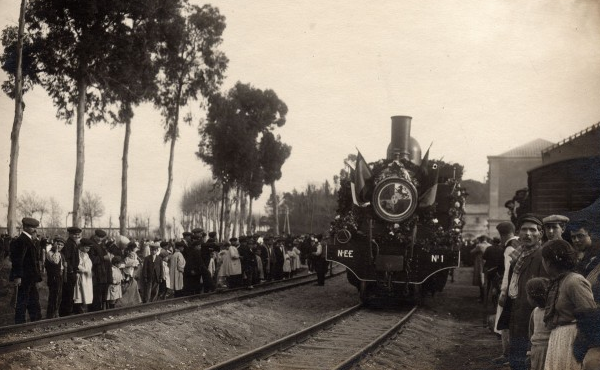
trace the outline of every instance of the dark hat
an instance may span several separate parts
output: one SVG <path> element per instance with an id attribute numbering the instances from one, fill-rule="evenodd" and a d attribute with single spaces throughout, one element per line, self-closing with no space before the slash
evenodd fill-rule
<path id="1" fill-rule="evenodd" d="M 164 247 L 169 245 L 169 242 L 165 241 L 161 241 L 160 243 L 160 247 Z"/>
<path id="2" fill-rule="evenodd" d="M 184 242 L 178 241 L 175 244 L 175 248 L 185 248 L 186 246 L 186 244 Z"/>
<path id="3" fill-rule="evenodd" d="M 215 231 L 212 231 L 208 233 L 208 236 L 211 238 L 215 238 L 217 234 Z"/>
<path id="4" fill-rule="evenodd" d="M 204 230 L 201 228 L 194 228 L 192 231 L 192 233 L 202 233 Z"/>
<path id="5" fill-rule="evenodd" d="M 523 215 L 518 219 L 519 228 L 520 227 L 526 222 L 531 222 L 542 227 L 543 223 L 539 216 L 536 215 L 531 213 L 527 213 Z"/>
<path id="6" fill-rule="evenodd" d="M 53 242 L 56 243 L 60 243 L 65 244 L 65 240 L 61 237 L 57 236 L 58 237 L 54 237 Z"/>
<path id="7" fill-rule="evenodd" d="M 192 234 L 192 233 L 188 231 L 184 231 L 182 235 L 185 237 L 187 236 L 191 236 Z"/>
<path id="8" fill-rule="evenodd" d="M 506 235 L 512 233 L 514 234 L 515 230 L 515 227 L 512 222 L 506 221 L 502 222 L 500 222 L 496 227 L 497 231 L 502 235 Z"/>
<path id="9" fill-rule="evenodd" d="M 67 228 L 67 232 L 70 234 L 78 234 L 82 233 L 82 229 L 78 227 L 74 226 L 72 226 Z"/>
<path id="10" fill-rule="evenodd" d="M 551 215 L 542 219 L 543 223 L 543 224 L 556 223 L 567 223 L 569 222 L 569 218 L 565 216 L 561 215 Z"/>
<path id="11" fill-rule="evenodd" d="M 82 238 L 80 241 L 80 246 L 92 246 L 94 244 L 92 240 L 87 238 Z"/>
<path id="12" fill-rule="evenodd" d="M 196 234 L 192 234 L 191 237 L 192 240 L 200 240 L 201 238 L 202 237 Z"/>
<path id="13" fill-rule="evenodd" d="M 97 237 L 102 238 L 106 237 L 107 233 L 104 230 L 100 229 L 96 229 L 94 233 Z"/>
<path id="14" fill-rule="evenodd" d="M 35 228 L 39 226 L 39 221 L 33 218 L 28 217 L 24 217 L 22 220 L 22 223 L 23 227 L 31 227 Z"/>
<path id="15" fill-rule="evenodd" d="M 237 242 L 238 240 L 238 238 L 233 237 L 229 239 L 229 242 Z"/>
<path id="16" fill-rule="evenodd" d="M 127 244 L 126 249 L 131 251 L 138 247 L 138 245 L 133 241 L 131 241 Z"/>

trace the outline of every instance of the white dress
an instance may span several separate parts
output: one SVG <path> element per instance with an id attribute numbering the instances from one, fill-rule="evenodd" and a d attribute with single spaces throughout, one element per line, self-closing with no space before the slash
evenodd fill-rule
<path id="1" fill-rule="evenodd" d="M 92 269 L 92 262 L 87 253 L 79 250 L 79 263 L 78 268 L 77 279 L 74 291 L 74 304 L 91 304 L 93 300 L 93 292 Z"/>

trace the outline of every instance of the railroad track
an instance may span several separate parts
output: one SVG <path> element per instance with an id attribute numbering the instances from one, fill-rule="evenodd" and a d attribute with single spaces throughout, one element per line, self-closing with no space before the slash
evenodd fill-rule
<path id="1" fill-rule="evenodd" d="M 373 351 L 384 342 L 398 333 L 403 324 L 409 319 L 416 310 L 416 306 L 409 310 L 382 310 L 366 309 L 361 305 L 357 305 L 346 310 L 335 316 L 314 325 L 308 328 L 211 367 L 206 370 L 261 369 L 271 370 L 290 369 L 349 369 L 367 354 Z"/>
<path id="2" fill-rule="evenodd" d="M 201 294 L 190 296 L 113 309 L 33 322 L 24 324 L 0 327 L 0 354 L 7 353 L 34 346 L 47 344 L 61 339 L 86 338 L 102 334 L 110 330 L 120 328 L 129 325 L 152 321 L 201 309 L 205 309 L 233 302 L 240 301 L 313 283 L 316 281 L 316 275 L 303 275 L 287 280 L 258 284 L 252 291 L 241 288 L 232 289 L 205 294 Z M 346 270 L 338 268 L 333 277 L 342 274 Z"/>

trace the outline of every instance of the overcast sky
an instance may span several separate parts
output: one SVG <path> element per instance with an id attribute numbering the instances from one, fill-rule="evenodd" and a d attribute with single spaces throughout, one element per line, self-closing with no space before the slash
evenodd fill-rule
<path id="1" fill-rule="evenodd" d="M 412 115 L 412 133 L 424 150 L 433 142 L 430 156 L 465 165 L 465 178 L 483 181 L 488 169 L 487 156 L 501 153 L 539 137 L 556 142 L 600 121 L 600 8 L 596 0 L 489 0 L 299 1 L 289 2 L 269 0 L 237 1 L 211 1 L 227 19 L 222 48 L 230 60 L 222 90 L 228 90 L 238 81 L 274 90 L 289 108 L 286 125 L 277 132 L 293 148 L 277 187 L 280 192 L 304 188 L 307 183 L 321 183 L 338 173 L 346 156 L 359 148 L 369 163 L 383 158 L 390 139 L 390 115 Z M 18 193 L 35 191 L 39 196 L 57 198 L 65 213 L 71 209 L 75 166 L 75 128 L 55 118 L 56 111 L 44 90 L 39 87 L 25 95 L 26 108 L 21 130 Z M 164 144 L 160 113 L 148 105 L 135 109 L 129 155 L 129 214 L 149 217 L 152 229 L 157 226 L 159 209 L 166 187 L 169 146 Z M 109 218 L 118 226 L 123 128 L 99 125 L 86 130 L 86 140 L 84 189 L 100 195 L 107 209 L 101 224 L 107 227 Z M 212 174 L 196 157 L 199 113 L 191 126 L 181 125 L 181 137 L 176 146 L 173 191 L 168 209 L 168 220 L 177 215 L 183 189 Z M 0 203 L 7 203 L 10 142 L 10 135 L 14 114 L 14 102 L 2 94 L 0 100 Z M 17 24 L 19 0 L 0 0 L 0 27 Z M 0 205 L 0 225 L 6 225 L 6 207 Z M 263 205 L 270 189 L 266 187 L 259 204 Z"/>

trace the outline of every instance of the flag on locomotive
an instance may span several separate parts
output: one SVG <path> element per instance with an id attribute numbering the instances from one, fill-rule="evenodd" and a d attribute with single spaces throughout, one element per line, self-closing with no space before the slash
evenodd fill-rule
<path id="1" fill-rule="evenodd" d="M 347 267 L 348 280 L 359 289 L 362 300 L 375 296 L 394 295 L 410 295 L 417 291 L 441 291 L 446 281 L 449 270 L 459 266 L 461 237 L 466 193 L 460 185 L 463 170 L 463 166 L 429 159 L 429 148 L 422 158 L 420 145 L 410 134 L 411 116 L 392 116 L 392 138 L 387 150 L 387 157 L 369 165 L 359 151 L 356 160 L 355 168 L 350 170 L 341 180 L 338 195 L 338 213 L 331 225 L 329 242 L 326 248 L 327 259 L 341 263 Z"/>

